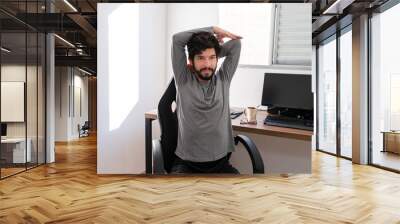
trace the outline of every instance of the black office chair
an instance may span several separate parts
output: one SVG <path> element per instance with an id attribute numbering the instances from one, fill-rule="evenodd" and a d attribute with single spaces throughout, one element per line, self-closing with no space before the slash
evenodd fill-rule
<path id="1" fill-rule="evenodd" d="M 174 161 L 176 157 L 175 152 L 177 146 L 178 122 L 176 111 L 173 110 L 172 105 L 176 98 L 176 89 L 174 80 L 173 78 L 168 87 L 160 100 L 158 107 L 158 118 L 161 130 L 161 135 L 160 139 L 156 139 L 152 141 L 153 163 L 153 172 L 156 174 L 161 174 L 170 173 Z M 264 173 L 264 163 L 256 146 L 252 140 L 246 136 L 242 135 L 238 135 L 233 138 L 236 146 L 240 141 L 249 153 L 252 163 L 253 169 L 253 173 L 262 174 Z"/>
<path id="2" fill-rule="evenodd" d="M 87 137 L 89 134 L 90 124 L 89 126 L 89 121 L 85 121 L 85 122 L 81 127 L 78 123 L 79 138 L 82 137 Z"/>

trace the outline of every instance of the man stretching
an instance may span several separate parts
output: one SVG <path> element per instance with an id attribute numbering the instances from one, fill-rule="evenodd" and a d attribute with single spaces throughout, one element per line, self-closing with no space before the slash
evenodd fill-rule
<path id="1" fill-rule="evenodd" d="M 229 154 L 234 151 L 234 146 L 230 115 L 229 96 L 230 83 L 238 65 L 241 47 L 240 36 L 233 34 L 218 27 L 207 27 L 178 33 L 173 35 L 172 50 L 172 62 L 177 92 L 176 100 L 178 123 L 178 139 L 175 153 L 177 157 L 173 164 L 171 173 L 239 173 L 229 162 Z M 216 72 L 218 58 L 226 57 L 220 68 Z M 187 46 L 189 62 L 188 66 L 184 46 Z M 223 38 L 230 38 L 229 42 L 223 43 Z"/>

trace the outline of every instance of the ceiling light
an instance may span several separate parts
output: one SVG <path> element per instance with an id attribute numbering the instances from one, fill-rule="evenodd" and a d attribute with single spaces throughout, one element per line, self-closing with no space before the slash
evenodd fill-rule
<path id="1" fill-rule="evenodd" d="M 74 48 L 75 48 L 75 45 L 74 45 L 65 39 L 60 36 L 56 34 L 53 35 L 68 45 Z"/>
<path id="2" fill-rule="evenodd" d="M 67 1 L 69 0 L 64 0 L 64 1 L 73 11 L 78 12 L 78 10 L 69 2 Z"/>
<path id="3" fill-rule="evenodd" d="M 89 75 L 92 76 L 92 74 L 87 71 L 82 69 L 78 67 L 78 71 L 79 70 L 84 73 Z"/>
<path id="4" fill-rule="evenodd" d="M 1 51 L 3 51 L 7 53 L 10 53 L 12 51 L 4 47 L 1 47 Z"/>
<path id="5" fill-rule="evenodd" d="M 354 2 L 356 0 L 337 0 L 325 10 L 324 11 L 322 14 L 342 14 L 344 9 Z"/>

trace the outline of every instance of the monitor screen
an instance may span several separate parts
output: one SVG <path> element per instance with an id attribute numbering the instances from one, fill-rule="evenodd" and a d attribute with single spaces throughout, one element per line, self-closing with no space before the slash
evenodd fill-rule
<path id="1" fill-rule="evenodd" d="M 262 101 L 262 105 L 272 107 L 270 106 L 297 109 L 313 110 L 313 94 L 311 90 L 311 75 L 287 74 L 277 74 L 265 73 L 263 90 Z"/>
<path id="2" fill-rule="evenodd" d="M 1 136 L 7 136 L 7 124 L 5 123 L 1 123 Z"/>

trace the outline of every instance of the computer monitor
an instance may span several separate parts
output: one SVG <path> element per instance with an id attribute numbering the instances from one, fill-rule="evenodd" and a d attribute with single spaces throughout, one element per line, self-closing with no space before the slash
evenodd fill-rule
<path id="1" fill-rule="evenodd" d="M 2 137 L 5 136 L 3 137 L 7 136 L 7 124 L 5 123 L 1 123 L 1 135 Z"/>
<path id="2" fill-rule="evenodd" d="M 313 110 L 313 94 L 311 90 L 311 75 L 287 74 L 277 74 L 265 73 L 263 90 L 262 101 L 262 105 L 270 107 L 275 107 L 292 109 L 309 110 Z"/>

